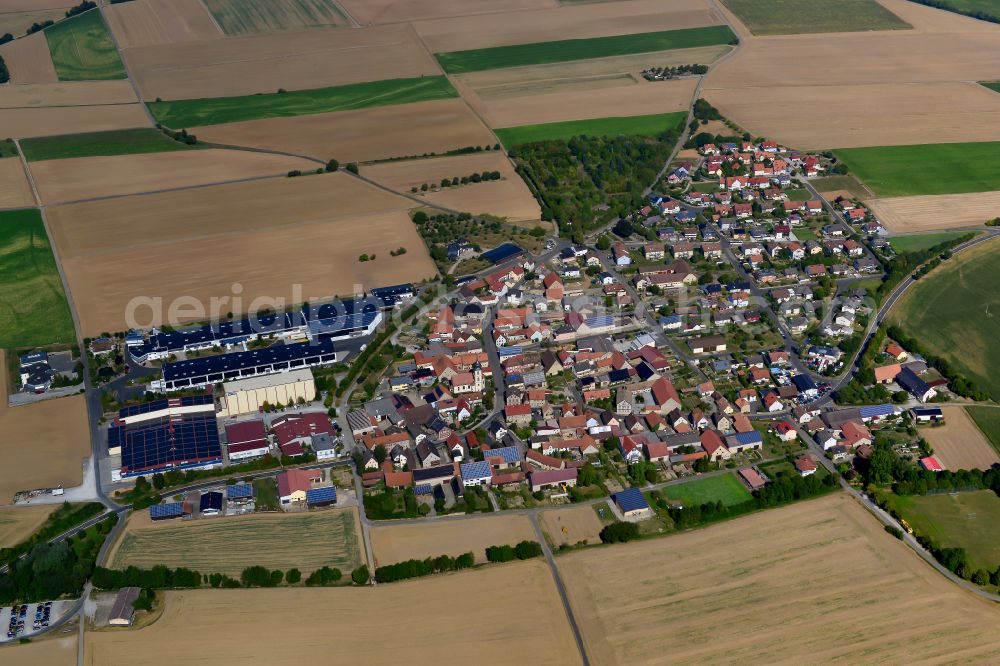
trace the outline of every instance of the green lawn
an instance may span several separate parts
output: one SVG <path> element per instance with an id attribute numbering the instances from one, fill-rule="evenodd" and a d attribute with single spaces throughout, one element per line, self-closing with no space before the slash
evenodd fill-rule
<path id="1" fill-rule="evenodd" d="M 698 479 L 686 483 L 664 487 L 662 491 L 666 498 L 683 502 L 685 506 L 691 506 L 700 505 L 709 502 L 721 501 L 726 507 L 742 503 L 751 499 L 751 494 L 743 484 L 734 474 L 726 473 L 720 475 Z"/>
<path id="2" fill-rule="evenodd" d="M 579 135 L 598 136 L 616 136 L 620 135 L 635 136 L 654 136 L 664 131 L 679 127 L 688 116 L 684 111 L 671 113 L 624 117 L 608 117 L 588 120 L 570 121 L 522 126 L 498 129 L 496 131 L 503 144 L 509 147 L 521 144 L 547 140 L 565 140 Z"/>
<path id="3" fill-rule="evenodd" d="M 264 118 L 295 116 L 400 104 L 457 97 L 457 93 L 444 76 L 427 76 L 417 78 L 385 80 L 308 90 L 234 97 L 193 99 L 188 100 L 149 102 L 148 106 L 156 119 L 164 125 L 175 129 L 243 121 Z"/>
<path id="4" fill-rule="evenodd" d="M 444 70 L 451 74 L 502 68 L 562 62 L 724 44 L 729 43 L 736 37 L 727 26 L 718 25 L 706 27 L 603 37 L 554 41 L 440 53 L 435 55 Z"/>
<path id="5" fill-rule="evenodd" d="M 874 0 L 723 0 L 724 4 L 756 35 L 765 35 L 907 29 L 912 27 Z"/>
<path id="6" fill-rule="evenodd" d="M 169 138 L 160 131 L 150 128 L 131 129 L 63 135 L 26 139 L 20 141 L 27 161 L 38 161 L 93 156 L 108 156 L 188 150 L 197 148 Z"/>
<path id="7" fill-rule="evenodd" d="M 0 348 L 9 348 L 74 342 L 76 338 L 71 315 L 49 242 L 38 209 L 0 212 Z"/>
<path id="8" fill-rule="evenodd" d="M 890 313 L 891 320 L 910 335 L 918 338 L 930 353 L 943 357 L 981 388 L 991 393 L 994 399 L 1000 399 L 1000 318 L 1000 291 L 996 287 L 1000 280 L 1000 243 L 994 240 L 954 257 L 912 286 Z"/>
<path id="9" fill-rule="evenodd" d="M 785 190 L 785 193 L 788 197 L 790 201 L 799 202 L 811 200 L 812 196 L 811 194 L 807 189 L 801 188 Z"/>
<path id="10" fill-rule="evenodd" d="M 834 151 L 849 166 L 853 173 L 877 195 L 882 197 L 965 193 L 1000 190 L 1000 142 L 978 142 L 970 143 L 933 144 L 842 149 Z"/>
<path id="11" fill-rule="evenodd" d="M 889 243 L 897 253 L 916 252 L 921 251 L 948 240 L 965 235 L 964 232 L 948 232 L 944 233 L 903 235 L 891 237 Z"/>
<path id="12" fill-rule="evenodd" d="M 991 490 L 982 490 L 952 494 L 938 494 L 922 496 L 890 496 L 890 503 L 918 534 L 929 537 L 942 547 L 960 547 L 965 548 L 972 567 L 993 570 L 1000 564 L 1000 498 Z"/>
<path id="13" fill-rule="evenodd" d="M 349 21 L 343 12 L 333 0 L 205 0 L 205 4 L 222 30 L 228 35 L 243 35 L 317 27 L 334 27 L 347 25 Z"/>
<path id="14" fill-rule="evenodd" d="M 977 426 L 998 453 L 1000 453 L 1000 408 L 981 406 L 969 406 L 965 409 Z"/>
<path id="15" fill-rule="evenodd" d="M 44 31 L 54 66 L 60 81 L 122 79 L 126 77 L 125 71 L 100 12 L 95 9 L 57 23 Z"/>

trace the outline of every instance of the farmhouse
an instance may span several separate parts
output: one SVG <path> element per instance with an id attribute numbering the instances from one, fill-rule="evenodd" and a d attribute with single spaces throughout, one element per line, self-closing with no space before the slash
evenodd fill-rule
<path id="1" fill-rule="evenodd" d="M 310 413 L 285 415 L 274 420 L 271 425 L 278 445 L 284 455 L 300 455 L 303 451 L 303 445 L 311 444 L 313 435 L 324 433 L 330 435 L 334 433 L 330 420 L 325 413 L 314 412 Z"/>
<path id="2" fill-rule="evenodd" d="M 692 352 L 697 354 L 704 353 L 709 353 L 726 351 L 726 341 L 724 336 L 719 335 L 715 336 L 709 336 L 698 338 L 694 338 L 688 342 Z"/>
<path id="3" fill-rule="evenodd" d="M 576 485 L 578 472 L 576 468 L 534 471 L 529 473 L 529 478 L 531 486 L 531 490 L 534 492 L 547 489 L 555 489 L 559 487 L 570 487 Z"/>
<path id="4" fill-rule="evenodd" d="M 903 368 L 897 375 L 895 381 L 900 387 L 908 392 L 921 402 L 927 402 L 937 395 L 937 391 L 921 379 L 909 368 Z"/>
<path id="5" fill-rule="evenodd" d="M 308 491 L 322 481 L 322 471 L 293 468 L 278 474 L 277 481 L 279 501 L 282 506 L 287 506 L 305 503 Z"/>
<path id="6" fill-rule="evenodd" d="M 250 378 L 229 382 L 223 384 L 224 404 L 222 415 L 233 417 L 245 414 L 261 412 L 266 405 L 274 406 L 279 405 L 285 406 L 314 401 L 316 397 L 316 390 L 311 370 L 306 367 L 286 372 Z"/>

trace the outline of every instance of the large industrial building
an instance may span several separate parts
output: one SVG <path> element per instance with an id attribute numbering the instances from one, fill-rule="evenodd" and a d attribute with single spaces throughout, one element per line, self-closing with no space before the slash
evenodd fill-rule
<path id="1" fill-rule="evenodd" d="M 111 472 L 114 480 L 176 469 L 211 467 L 222 463 L 222 453 L 218 428 L 214 410 L 214 401 L 211 394 L 162 400 L 122 409 L 108 431 L 108 454 L 121 456 L 120 468 Z"/>
<path id="2" fill-rule="evenodd" d="M 231 417 L 260 412 L 265 404 L 272 405 L 292 405 L 300 401 L 311 402 L 316 398 L 316 391 L 312 373 L 307 367 L 291 371 L 227 382 L 223 385 L 223 410 L 220 416 Z"/>

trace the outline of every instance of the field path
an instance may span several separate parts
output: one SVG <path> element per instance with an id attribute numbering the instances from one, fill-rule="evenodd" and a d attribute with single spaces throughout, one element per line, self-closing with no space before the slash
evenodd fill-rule
<path id="1" fill-rule="evenodd" d="M 98 10 L 101 14 L 102 19 L 107 27 L 107 31 L 113 44 L 118 57 L 126 74 L 126 78 L 131 86 L 139 103 L 151 126 L 155 127 L 157 124 L 155 119 L 149 109 L 146 105 L 144 100 L 123 53 L 114 30 L 111 27 L 112 23 L 106 13 L 105 3 L 101 1 L 98 5 Z"/>
<path id="2" fill-rule="evenodd" d="M 590 666 L 590 661 L 586 649 L 582 634 L 570 603 L 564 583 L 554 559 L 552 551 L 540 525 L 537 512 L 530 513 L 530 519 L 536 533 L 536 537 L 542 548 L 545 559 L 549 567 L 568 621 L 579 651 L 583 666 Z"/>

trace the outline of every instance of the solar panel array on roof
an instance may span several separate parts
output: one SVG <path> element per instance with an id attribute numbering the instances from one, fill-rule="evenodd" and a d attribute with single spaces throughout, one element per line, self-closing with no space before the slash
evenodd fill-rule
<path id="1" fill-rule="evenodd" d="M 521 354 L 523 350 L 522 346 L 516 345 L 512 346 L 498 347 L 498 355 L 502 358 Z"/>
<path id="2" fill-rule="evenodd" d="M 222 457 L 221 448 L 216 420 L 214 415 L 165 419 L 129 426 L 112 426 L 109 430 L 109 441 L 121 442 L 121 470 L 123 476 L 164 469 L 197 465 L 220 461 Z"/>
<path id="3" fill-rule="evenodd" d="M 520 461 L 521 457 L 518 448 L 514 446 L 508 446 L 483 451 L 484 457 L 487 459 L 495 457 L 500 457 L 507 463 L 515 463 Z"/>
<path id="4" fill-rule="evenodd" d="M 153 505 L 149 507 L 150 518 L 154 520 L 158 519 L 179 517 L 185 514 L 183 503 L 177 502 L 172 503 Z"/>
<path id="5" fill-rule="evenodd" d="M 591 328 L 608 327 L 614 325 L 614 315 L 600 315 L 587 318 L 585 321 L 586 325 Z"/>
<path id="6" fill-rule="evenodd" d="M 480 257 L 496 264 L 504 260 L 524 252 L 524 250 L 516 244 L 508 242 L 488 251 L 482 253 Z"/>
<path id="7" fill-rule="evenodd" d="M 332 503 L 336 502 L 336 487 L 325 487 L 323 488 L 308 489 L 306 493 L 306 503 L 310 505 Z"/>
<path id="8" fill-rule="evenodd" d="M 172 401 L 175 405 L 182 407 L 212 404 L 214 399 L 212 395 L 208 394 L 203 395 L 185 396 L 179 398 L 165 399 L 157 400 L 127 407 L 119 410 L 119 417 L 123 418 L 148 413 L 164 410 L 170 406 Z"/>
<path id="9" fill-rule="evenodd" d="M 638 488 L 628 488 L 614 495 L 615 501 L 623 512 L 627 512 L 645 509 L 649 509 L 649 504 Z"/>
<path id="10" fill-rule="evenodd" d="M 227 498 L 231 500 L 236 499 L 248 499 L 253 497 L 253 484 L 245 483 L 227 486 L 226 490 Z"/>
<path id="11" fill-rule="evenodd" d="M 425 495 L 433 493 L 433 486 L 426 484 L 422 484 L 414 486 L 414 491 L 415 495 Z"/>
<path id="12" fill-rule="evenodd" d="M 479 461 L 460 465 L 462 479 L 479 479 L 490 478 L 492 473 L 490 464 L 486 461 Z"/>
<path id="13" fill-rule="evenodd" d="M 752 432 L 737 433 L 735 436 L 736 441 L 744 445 L 758 443 L 763 441 L 762 435 L 756 431 L 750 431 Z"/>
<path id="14" fill-rule="evenodd" d="M 892 404 L 879 404 L 881 405 L 865 406 L 859 407 L 859 414 L 863 419 L 874 418 L 890 415 L 896 411 Z"/>
<path id="15" fill-rule="evenodd" d="M 324 339 L 314 342 L 280 345 L 259 349 L 168 363 L 163 366 L 164 385 L 167 390 L 176 390 L 184 387 L 218 383 L 261 374 L 311 366 L 336 361 L 336 350 L 333 340 Z"/>

